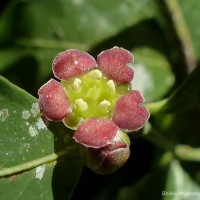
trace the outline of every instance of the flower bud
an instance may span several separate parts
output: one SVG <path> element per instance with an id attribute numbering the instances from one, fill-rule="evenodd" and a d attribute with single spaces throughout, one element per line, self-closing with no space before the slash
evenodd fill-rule
<path id="1" fill-rule="evenodd" d="M 112 120 L 100 118 L 91 118 L 80 125 L 76 131 L 73 137 L 77 143 L 81 144 L 85 148 L 86 156 L 86 164 L 90 169 L 96 173 L 101 174 L 107 174 L 115 172 L 118 169 L 126 162 L 129 157 L 130 153 L 129 144 L 130 146 L 130 141 L 127 135 L 118 128 L 118 127 Z"/>

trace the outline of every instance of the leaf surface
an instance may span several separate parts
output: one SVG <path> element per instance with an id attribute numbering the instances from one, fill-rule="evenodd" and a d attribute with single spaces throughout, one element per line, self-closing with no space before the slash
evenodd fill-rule
<path id="1" fill-rule="evenodd" d="M 54 153 L 54 135 L 47 127 L 40 116 L 40 112 L 37 101 L 36 99 L 23 90 L 12 84 L 7 80 L 0 76 L 0 129 L 1 127 L 0 136 L 0 177 L 2 177 L 0 181 L 0 199 L 15 199 L 19 200 L 32 199 L 54 199 L 60 199 L 57 197 L 61 194 L 57 192 L 57 188 L 51 186 L 57 184 L 62 192 L 62 198 L 69 198 L 79 177 L 81 169 L 81 164 L 74 160 L 70 154 L 66 155 L 64 160 L 62 159 L 56 163 L 56 159 L 60 156 Z M 64 140 L 64 138 L 57 138 L 60 136 L 56 136 L 57 140 Z M 57 169 L 58 167 L 62 173 L 62 177 Z M 62 184 L 57 181 L 60 176 Z"/>

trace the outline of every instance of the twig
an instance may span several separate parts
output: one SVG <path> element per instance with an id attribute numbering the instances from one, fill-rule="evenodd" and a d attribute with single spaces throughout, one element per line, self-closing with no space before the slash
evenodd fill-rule
<path id="1" fill-rule="evenodd" d="M 190 72 L 196 67 L 196 63 L 197 63 L 195 54 L 191 38 L 186 24 L 179 5 L 178 0 L 156 0 L 157 3 L 159 7 L 162 22 L 160 23 L 164 22 L 163 26 L 168 40 L 169 41 L 171 50 L 170 55 L 173 66 L 173 69 L 175 73 L 177 80 L 178 83 L 181 83 Z"/>

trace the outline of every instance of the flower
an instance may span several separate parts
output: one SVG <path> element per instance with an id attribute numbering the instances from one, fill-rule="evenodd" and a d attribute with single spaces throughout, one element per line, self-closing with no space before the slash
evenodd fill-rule
<path id="1" fill-rule="evenodd" d="M 129 148 L 130 142 L 125 132 L 138 130 L 143 127 L 149 116 L 148 110 L 142 105 L 144 99 L 138 90 L 132 90 L 131 85 L 134 75 L 134 70 L 127 65 L 134 61 L 133 55 L 128 51 L 122 48 L 114 47 L 100 53 L 97 57 L 97 61 L 89 54 L 80 50 L 74 49 L 67 50 L 57 55 L 53 62 L 53 72 L 55 77 L 62 81 L 52 79 L 45 84 L 38 90 L 40 107 L 43 114 L 48 120 L 57 121 L 62 121 L 68 127 L 75 130 L 73 138 L 79 144 L 86 150 L 86 165 L 94 171 L 98 173 L 111 173 L 123 165 L 129 157 L 130 152 Z"/>

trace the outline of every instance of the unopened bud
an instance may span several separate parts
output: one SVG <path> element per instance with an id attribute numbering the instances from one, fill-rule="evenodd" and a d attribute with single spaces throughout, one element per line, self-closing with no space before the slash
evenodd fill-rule
<path id="1" fill-rule="evenodd" d="M 129 144 L 130 146 L 130 141 L 128 137 L 125 133 L 121 131 L 113 121 L 106 119 L 92 118 L 82 123 L 78 128 L 75 133 L 73 137 L 76 141 L 76 142 L 80 144 L 85 148 L 86 152 L 86 164 L 90 169 L 96 173 L 101 174 L 107 174 L 115 172 L 118 169 L 126 162 L 129 157 L 130 153 Z"/>

